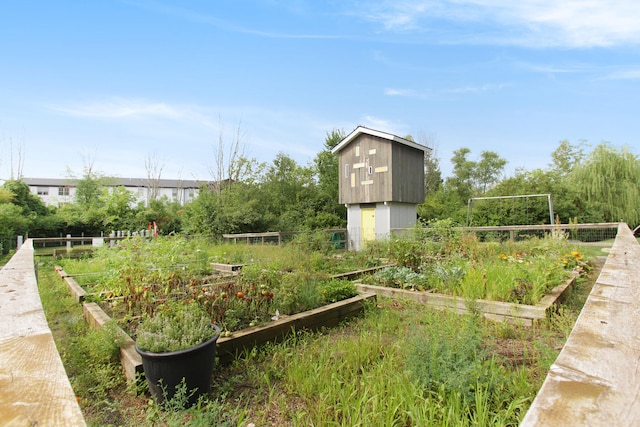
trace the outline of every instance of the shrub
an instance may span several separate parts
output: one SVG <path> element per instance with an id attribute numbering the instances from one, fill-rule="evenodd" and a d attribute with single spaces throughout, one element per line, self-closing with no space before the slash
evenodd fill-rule
<path id="1" fill-rule="evenodd" d="M 214 337 L 217 331 L 211 326 L 211 322 L 205 310 L 198 304 L 194 302 L 190 303 L 169 302 L 157 308 L 154 316 L 146 317 L 137 329 L 137 346 L 142 350 L 158 353 L 182 350 L 199 345 Z"/>
<path id="2" fill-rule="evenodd" d="M 333 279 L 321 285 L 321 294 L 326 302 L 335 302 L 356 296 L 357 294 L 357 290 L 355 284 L 347 280 L 339 280 Z"/>
<path id="3" fill-rule="evenodd" d="M 482 348 L 482 335 L 478 319 L 473 316 L 465 316 L 466 322 L 459 322 L 452 319 L 450 313 L 440 318 L 439 326 L 425 328 L 425 334 L 419 333 L 410 341 L 406 363 L 413 376 L 422 386 L 427 394 L 431 392 L 436 393 L 442 389 L 447 393 L 454 393 L 459 395 L 468 403 L 474 399 L 474 393 L 479 383 L 487 382 L 485 362 L 486 356 Z"/>

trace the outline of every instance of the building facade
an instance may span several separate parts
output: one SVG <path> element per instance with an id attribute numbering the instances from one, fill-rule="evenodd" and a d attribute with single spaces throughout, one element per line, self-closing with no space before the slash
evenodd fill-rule
<path id="1" fill-rule="evenodd" d="M 389 237 L 392 229 L 410 227 L 417 222 L 417 205 L 423 202 L 425 197 L 424 176 L 424 155 L 429 148 L 392 134 L 359 126 L 339 143 L 332 151 L 339 155 L 339 202 L 347 206 L 347 226 L 349 237 L 349 247 L 356 250 L 361 249 L 367 241 Z"/>
<path id="2" fill-rule="evenodd" d="M 184 204 L 197 197 L 199 189 L 203 186 L 211 185 L 209 181 L 191 180 L 180 180 L 162 179 L 152 180 L 140 178 L 112 178 L 105 186 L 110 189 L 122 187 L 134 194 L 134 205 L 141 203 L 147 206 L 150 200 L 165 198 L 170 201 Z M 47 206 L 61 206 L 75 201 L 76 185 L 76 179 L 30 178 L 24 178 L 21 180 L 28 185 L 32 193 L 37 195 Z"/>

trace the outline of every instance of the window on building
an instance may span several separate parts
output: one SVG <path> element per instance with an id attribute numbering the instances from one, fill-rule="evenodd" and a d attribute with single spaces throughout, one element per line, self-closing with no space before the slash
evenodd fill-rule
<path id="1" fill-rule="evenodd" d="M 349 178 L 349 164 L 345 164 L 344 176 L 345 178 Z"/>
<path id="2" fill-rule="evenodd" d="M 49 187 L 37 187 L 37 195 L 41 196 L 50 194 L 49 193 Z"/>
<path id="3" fill-rule="evenodd" d="M 61 196 L 69 196 L 70 192 L 69 187 L 65 186 L 62 186 L 58 187 L 58 195 Z"/>
<path id="4" fill-rule="evenodd" d="M 172 191 L 172 200 L 178 200 L 178 190 L 177 188 L 173 188 Z"/>

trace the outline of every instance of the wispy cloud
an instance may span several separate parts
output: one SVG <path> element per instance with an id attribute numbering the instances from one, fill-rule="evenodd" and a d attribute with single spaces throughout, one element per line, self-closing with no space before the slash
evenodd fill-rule
<path id="1" fill-rule="evenodd" d="M 636 68 L 634 69 L 620 70 L 609 73 L 597 80 L 640 80 L 640 68 Z"/>
<path id="2" fill-rule="evenodd" d="M 500 84 L 487 84 L 476 86 L 471 85 L 459 87 L 448 89 L 443 90 L 443 92 L 448 93 L 464 94 L 465 93 L 481 93 L 499 90 L 509 85 L 502 83 Z"/>
<path id="3" fill-rule="evenodd" d="M 577 64 L 579 65 L 560 65 L 538 64 L 526 62 L 516 62 L 515 65 L 517 67 L 525 70 L 539 73 L 552 74 L 559 74 L 582 73 L 593 71 L 593 67 L 585 65 Z"/>
<path id="4" fill-rule="evenodd" d="M 413 97 L 422 97 L 425 95 L 417 93 L 415 90 L 409 89 L 387 88 L 388 89 L 384 89 L 384 94 L 387 96 Z"/>
<path id="5" fill-rule="evenodd" d="M 563 47 L 592 47 L 628 44 L 640 44 L 640 26 L 637 21 L 640 14 L 640 3 L 636 0 L 517 0 L 424 0 L 408 1 L 383 0 L 374 3 L 358 4 L 363 10 L 359 15 L 364 19 L 379 23 L 387 32 L 428 31 L 430 38 L 442 43 L 482 43 L 521 45 L 536 47 L 552 46 Z M 455 31 L 450 31 L 450 25 L 455 26 Z"/>
<path id="6" fill-rule="evenodd" d="M 375 129 L 384 129 L 394 133 L 399 134 L 403 133 L 402 128 L 403 130 L 404 126 L 391 120 L 385 119 L 378 117 L 370 115 L 364 115 L 361 119 L 360 125 Z"/>
<path id="7" fill-rule="evenodd" d="M 181 105 L 174 105 L 163 102 L 152 101 L 143 99 L 111 97 L 103 100 L 86 102 L 79 102 L 62 105 L 51 106 L 50 109 L 58 113 L 70 116 L 86 118 L 122 120 L 145 119 L 166 119 L 176 121 L 182 121 L 197 122 L 205 126 L 212 127 L 216 126 L 213 115 L 208 113 L 204 107 Z"/>
<path id="8" fill-rule="evenodd" d="M 129 4 L 142 8 L 178 18 L 215 27 L 221 30 L 234 33 L 245 34 L 266 38 L 295 39 L 338 39 L 343 37 L 338 35 L 289 32 L 283 32 L 249 27 L 205 13 L 183 7 L 164 4 L 156 1 L 128 1 Z M 289 11 L 297 9 L 287 6 Z"/>
<path id="9" fill-rule="evenodd" d="M 426 90 L 418 91 L 413 89 L 399 88 L 387 88 L 382 92 L 387 96 L 392 96 L 414 98 L 425 98 L 435 96 L 439 94 L 452 94 L 481 93 L 495 91 L 499 90 L 509 85 L 506 83 L 487 83 L 489 84 L 463 86 L 451 88 L 443 88 L 436 90 L 438 91 Z"/>
<path id="10" fill-rule="evenodd" d="M 175 119 L 179 119 L 184 117 L 184 113 L 178 109 L 165 103 L 157 102 L 152 102 L 134 99 L 114 98 L 104 101 L 94 102 L 64 106 L 56 106 L 52 108 L 61 113 L 72 116 L 83 117 L 112 119 L 127 118 L 156 117 Z"/>

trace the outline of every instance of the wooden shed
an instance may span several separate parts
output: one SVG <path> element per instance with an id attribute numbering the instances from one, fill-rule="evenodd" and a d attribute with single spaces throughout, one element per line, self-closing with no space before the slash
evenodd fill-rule
<path id="1" fill-rule="evenodd" d="M 416 224 L 417 216 L 417 204 L 424 202 L 424 154 L 429 148 L 398 136 L 384 132 L 359 126 L 339 143 L 331 152 L 339 155 L 339 202 L 344 203 L 347 208 L 347 226 L 349 238 L 349 248 L 357 250 L 361 249 L 366 241 L 382 238 L 388 238 L 392 229 L 410 227 Z"/>

